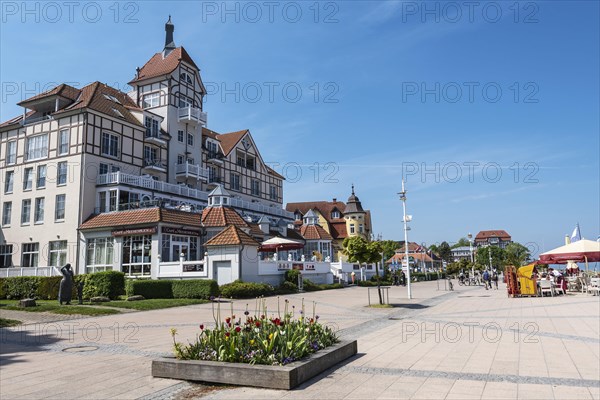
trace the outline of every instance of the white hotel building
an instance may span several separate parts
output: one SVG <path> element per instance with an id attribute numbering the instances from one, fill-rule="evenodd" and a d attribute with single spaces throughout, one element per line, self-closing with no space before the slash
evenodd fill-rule
<path id="1" fill-rule="evenodd" d="M 63 84 L 53 89 L 22 101 L 23 114 L 0 125 L 0 276 L 52 274 L 55 267 L 70 262 L 78 274 L 109 269 L 121 270 L 132 276 L 164 277 L 160 272 L 171 269 L 170 276 L 181 276 L 182 271 L 198 277 L 214 277 L 209 267 L 203 264 L 205 255 L 212 251 L 203 245 L 217 233 L 209 234 L 202 213 L 213 207 L 233 208 L 248 225 L 244 232 L 260 241 L 259 219 L 264 236 L 269 236 L 272 229 L 279 230 L 284 237 L 294 215 L 283 209 L 283 177 L 265 165 L 249 130 L 221 134 L 207 129 L 207 115 L 202 105 L 206 91 L 197 66 L 183 47 L 176 47 L 173 41 L 174 27 L 169 20 L 166 25 L 165 47 L 138 70 L 130 84 L 134 90 L 127 94 L 99 82 L 76 88 Z M 228 240 L 247 245 L 251 239 L 230 230 L 229 236 L 220 238 L 220 246 L 226 246 Z M 226 196 L 212 196 L 214 204 L 208 205 L 208 194 L 216 188 Z"/>

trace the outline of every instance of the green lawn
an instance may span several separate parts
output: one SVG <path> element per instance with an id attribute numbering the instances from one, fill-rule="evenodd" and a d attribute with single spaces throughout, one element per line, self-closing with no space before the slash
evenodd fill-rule
<path id="1" fill-rule="evenodd" d="M 147 300 L 129 301 L 121 300 L 95 304 L 95 306 L 105 306 L 138 310 L 142 311 L 159 309 L 199 304 L 203 304 L 208 302 L 207 300 L 195 299 L 145 299 Z"/>
<path id="2" fill-rule="evenodd" d="M 7 310 L 11 310 L 31 312 L 50 312 L 56 314 L 102 315 L 119 314 L 119 310 L 116 310 L 105 308 L 74 305 L 75 304 L 60 306 L 56 300 L 37 300 L 37 307 L 29 307 L 23 308 L 18 306 L 18 301 L 14 300 L 0 300 L 0 308 Z"/>
<path id="3" fill-rule="evenodd" d="M 21 324 L 21 321 L 15 320 L 10 319 L 0 318 L 0 328 L 16 326 Z"/>

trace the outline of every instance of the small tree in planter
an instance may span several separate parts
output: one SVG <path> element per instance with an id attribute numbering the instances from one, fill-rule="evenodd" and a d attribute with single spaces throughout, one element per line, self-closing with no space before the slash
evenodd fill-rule
<path id="1" fill-rule="evenodd" d="M 379 260 L 383 251 L 382 246 L 380 242 L 368 242 L 365 238 L 358 236 L 347 238 L 343 240 L 343 252 L 347 255 L 350 262 L 358 262 L 359 265 L 366 264 L 375 263 L 376 267 L 376 275 L 379 301 L 382 306 L 383 304 L 383 298 L 381 290 L 381 283 L 378 265 L 377 263 Z"/>

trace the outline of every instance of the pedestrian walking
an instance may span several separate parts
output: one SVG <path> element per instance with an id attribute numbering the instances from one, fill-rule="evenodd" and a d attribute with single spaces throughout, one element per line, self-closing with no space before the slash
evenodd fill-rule
<path id="1" fill-rule="evenodd" d="M 486 291 L 487 290 L 491 287 L 491 283 L 489 288 L 488 287 L 490 276 L 489 272 L 486 269 L 483 274 L 483 279 Z"/>

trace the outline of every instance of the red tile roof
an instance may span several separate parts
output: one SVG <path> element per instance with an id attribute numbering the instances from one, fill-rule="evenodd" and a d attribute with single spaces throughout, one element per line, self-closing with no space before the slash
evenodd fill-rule
<path id="1" fill-rule="evenodd" d="M 139 73 L 129 84 L 135 83 L 139 81 L 151 78 L 169 74 L 175 70 L 182 60 L 186 62 L 198 70 L 200 70 L 183 47 L 178 47 L 172 51 L 165 57 L 163 59 L 163 52 L 156 53 L 140 70 Z"/>
<path id="2" fill-rule="evenodd" d="M 204 227 L 224 227 L 230 225 L 234 225 L 241 228 L 249 228 L 248 223 L 242 219 L 242 218 L 236 211 L 229 207 L 215 206 L 217 207 L 208 207 L 203 210 L 201 219 Z"/>
<path id="3" fill-rule="evenodd" d="M 506 231 L 502 230 L 484 230 L 486 231 L 481 231 L 476 235 L 475 240 L 486 240 L 491 237 L 497 237 L 501 239 L 507 240 L 511 240 L 511 237 Z"/>
<path id="4" fill-rule="evenodd" d="M 259 243 L 254 239 L 239 228 L 239 227 L 232 225 L 230 225 L 222 231 L 207 242 L 206 242 L 205 246 L 221 246 L 242 245 L 259 246 Z"/>
<path id="5" fill-rule="evenodd" d="M 169 223 L 185 226 L 201 227 L 200 214 L 175 210 L 171 210 L 156 207 L 106 213 L 91 216 L 90 218 L 80 225 L 79 229 L 88 229 L 105 228 L 153 224 L 160 222 Z"/>
<path id="6" fill-rule="evenodd" d="M 431 257 L 425 253 L 410 253 L 409 251 L 409 257 L 413 257 L 415 260 L 427 262 L 431 262 L 433 261 Z M 396 253 L 396 254 L 386 261 L 386 263 L 390 263 L 393 261 L 391 260 L 396 260 L 400 262 L 405 257 L 405 253 Z"/>
<path id="7" fill-rule="evenodd" d="M 323 228 L 319 225 L 303 225 L 300 229 L 300 233 L 305 240 L 333 240 L 333 237 Z"/>
<path id="8" fill-rule="evenodd" d="M 234 149 L 237 144 L 248 131 L 248 129 L 244 130 L 228 133 L 218 135 L 218 140 L 220 141 L 223 152 L 226 157 L 230 152 Z"/>
<path id="9" fill-rule="evenodd" d="M 81 90 L 73 87 L 69 85 L 63 83 L 49 90 L 29 98 L 22 101 L 16 104 L 21 106 L 29 103 L 33 101 L 52 96 L 56 95 L 67 99 L 73 101 L 79 96 Z"/>

